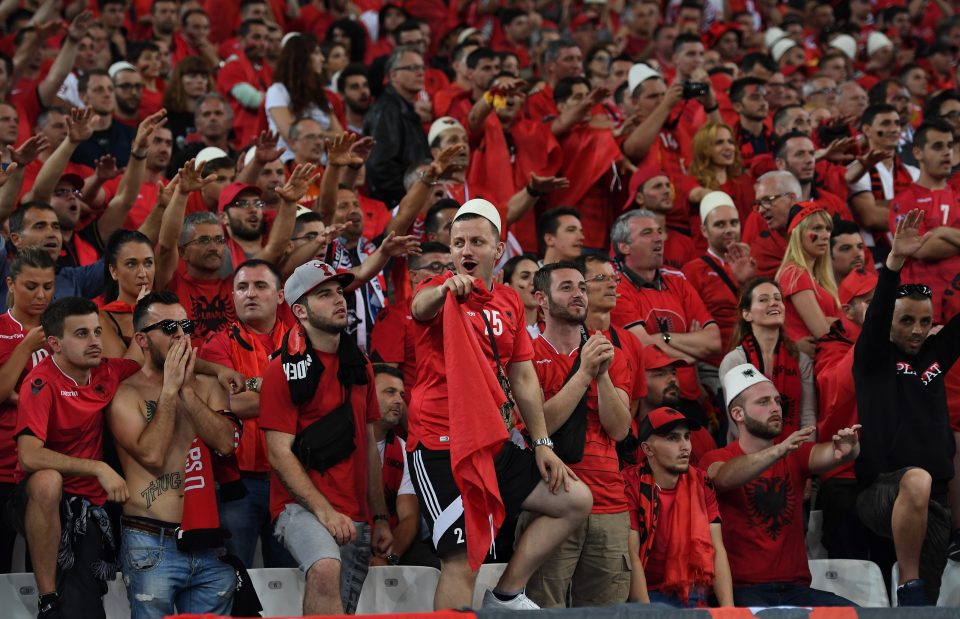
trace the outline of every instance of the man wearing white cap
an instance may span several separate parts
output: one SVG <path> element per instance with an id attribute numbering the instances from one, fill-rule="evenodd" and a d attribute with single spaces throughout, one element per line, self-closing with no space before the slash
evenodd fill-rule
<path id="1" fill-rule="evenodd" d="M 115 115 L 116 119 L 130 126 L 137 126 L 137 113 L 143 93 L 144 81 L 139 71 L 130 62 L 122 61 L 109 66 L 108 72 L 113 81 L 116 100 L 116 110 Z"/>
<path id="2" fill-rule="evenodd" d="M 722 377 L 727 408 L 739 431 L 738 440 L 701 458 L 699 465 L 714 483 L 724 524 L 724 537 L 734 585 L 734 599 L 737 606 L 851 606 L 851 602 L 834 594 L 810 588 L 810 575 L 804 541 L 803 488 L 809 478 L 855 458 L 859 453 L 858 425 L 839 430 L 828 443 L 810 443 L 815 427 L 802 428 L 779 443 L 774 443 L 784 428 L 779 394 L 773 384 L 752 364 L 742 364 L 731 369 Z"/>
<path id="3" fill-rule="evenodd" d="M 507 434 L 502 426 L 489 428 L 488 436 L 454 435 L 452 429 L 469 423 L 463 412 L 449 406 L 455 395 L 447 385 L 476 380 L 478 395 L 489 398 L 488 380 L 460 375 L 472 361 L 493 372 L 509 401 L 515 402 L 532 443 L 532 450 L 505 441 L 492 463 L 504 516 L 517 515 L 521 508 L 538 514 L 514 545 L 516 549 L 497 586 L 484 597 L 484 607 L 533 610 L 538 607 L 522 593 L 530 576 L 589 513 L 592 505 L 589 489 L 574 477 L 553 451 L 543 416 L 542 396 L 533 363 L 533 348 L 524 323 L 524 309 L 516 291 L 493 282 L 493 269 L 505 246 L 500 242 L 501 219 L 497 209 L 484 199 L 470 200 L 458 210 L 451 230 L 451 253 L 457 272 L 422 281 L 411 304 L 417 332 L 418 378 L 410 405 L 408 456 L 415 474 L 412 477 L 432 530 L 433 543 L 441 559 L 441 574 L 434 603 L 435 608 L 456 608 L 471 604 L 477 558 L 487 550 L 468 545 L 468 526 L 490 517 L 481 506 L 460 497 L 463 483 L 479 484 L 484 493 L 492 492 L 493 479 L 479 479 L 462 470 L 453 470 L 453 456 L 467 451 L 486 459 L 478 444 L 496 446 L 496 438 Z M 444 357 L 445 346 L 461 345 L 460 337 L 475 340 L 483 356 L 477 359 L 453 359 Z M 497 418 L 512 427 L 513 411 L 505 405 L 498 411 L 470 412 Z M 453 295 L 465 308 L 463 316 L 447 315 L 448 296 Z M 480 495 L 477 485 L 471 485 L 475 497 Z"/>
<path id="4" fill-rule="evenodd" d="M 864 71 L 871 76 L 881 78 L 889 77 L 892 69 L 896 60 L 895 49 L 893 41 L 883 33 L 878 31 L 869 32 L 867 39 L 866 50 L 868 58 L 867 64 Z"/>
<path id="5" fill-rule="evenodd" d="M 756 265 L 750 256 L 750 246 L 741 242 L 741 224 L 736 207 L 729 195 L 718 190 L 707 194 L 700 202 L 701 231 L 708 243 L 707 253 L 687 263 L 682 269 L 688 280 L 699 293 L 711 315 L 720 327 L 722 352 L 730 349 L 730 339 L 738 318 L 737 313 L 740 286 L 754 277 L 756 273 Z M 722 355 L 715 355 L 705 360 L 707 364 L 718 368 Z"/>
<path id="6" fill-rule="evenodd" d="M 326 263 L 315 260 L 298 267 L 284 285 L 284 296 L 298 323 L 283 339 L 278 353 L 264 371 L 260 398 L 272 405 L 262 408 L 259 422 L 266 435 L 268 459 L 273 472 L 271 487 L 271 515 L 275 520 L 275 535 L 293 556 L 306 576 L 303 609 L 305 615 L 354 613 L 371 552 L 383 557 L 390 555 L 392 540 L 383 490 L 378 452 L 373 428 L 380 415 L 372 367 L 351 338 L 342 336 L 348 321 L 343 289 L 353 281 L 353 275 L 337 271 Z"/>

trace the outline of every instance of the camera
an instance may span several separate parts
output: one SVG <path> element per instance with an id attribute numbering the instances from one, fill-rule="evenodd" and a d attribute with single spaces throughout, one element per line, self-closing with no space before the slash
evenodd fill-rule
<path id="1" fill-rule="evenodd" d="M 683 81 L 683 91 L 682 95 L 683 99 L 690 99 L 705 96 L 709 91 L 709 86 L 705 83 L 699 82 Z"/>

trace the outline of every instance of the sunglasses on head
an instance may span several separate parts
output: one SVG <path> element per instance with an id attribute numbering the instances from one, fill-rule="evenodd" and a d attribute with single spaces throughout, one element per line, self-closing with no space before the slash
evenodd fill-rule
<path id="1" fill-rule="evenodd" d="M 168 336 L 176 335 L 178 328 L 182 329 L 183 333 L 187 335 L 193 334 L 196 328 L 195 322 L 188 319 L 180 320 L 166 319 L 145 327 L 140 331 L 146 333 L 153 330 L 160 329 L 162 333 Z"/>
<path id="2" fill-rule="evenodd" d="M 932 299 L 932 291 L 928 286 L 921 284 L 906 284 L 900 286 L 897 290 L 896 298 L 902 298 L 914 294 L 918 294 Z"/>

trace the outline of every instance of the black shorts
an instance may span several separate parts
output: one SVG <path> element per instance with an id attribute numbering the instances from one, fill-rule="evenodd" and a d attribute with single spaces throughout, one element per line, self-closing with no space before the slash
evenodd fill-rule
<path id="1" fill-rule="evenodd" d="M 430 450 L 421 445 L 407 455 L 411 478 L 421 505 L 421 512 L 425 517 L 431 529 L 434 548 L 441 557 L 466 549 L 465 517 L 460 492 L 453 477 L 449 450 Z M 506 511 L 506 519 L 518 515 L 522 504 L 538 484 L 542 481 L 533 450 L 523 449 L 508 440 L 494 460 L 494 464 L 500 496 Z"/>

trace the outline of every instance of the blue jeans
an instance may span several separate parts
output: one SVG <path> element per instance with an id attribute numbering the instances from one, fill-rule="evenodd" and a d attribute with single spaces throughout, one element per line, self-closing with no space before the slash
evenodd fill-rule
<path id="1" fill-rule="evenodd" d="M 697 608 L 701 597 L 701 593 L 708 595 L 709 591 L 699 592 L 695 591 L 691 591 L 688 599 L 686 603 L 680 600 L 677 596 L 657 591 L 647 591 L 651 604 L 664 604 L 676 608 Z M 706 605 L 706 598 L 704 598 L 705 603 Z"/>
<path id="2" fill-rule="evenodd" d="M 179 552 L 172 531 L 160 535 L 124 528 L 122 532 L 121 567 L 131 609 L 131 619 L 161 619 L 176 613 L 228 615 L 231 610 L 237 579 L 235 570 L 218 559 L 225 552 L 221 549 L 190 553 Z"/>
<path id="3" fill-rule="evenodd" d="M 248 492 L 245 497 L 233 501 L 219 502 L 221 526 L 231 531 L 231 537 L 226 540 L 226 545 L 229 552 L 239 558 L 247 570 L 252 568 L 258 539 L 260 540 L 264 567 L 295 567 L 296 563 L 289 553 L 273 535 L 273 524 L 270 516 L 269 501 L 270 477 L 254 477 L 245 475 L 240 479 Z"/>
<path id="4" fill-rule="evenodd" d="M 736 607 L 762 607 L 785 606 L 820 607 L 856 607 L 854 603 L 833 593 L 789 583 L 767 583 L 758 585 L 737 587 L 733 588 L 734 599 Z"/>

